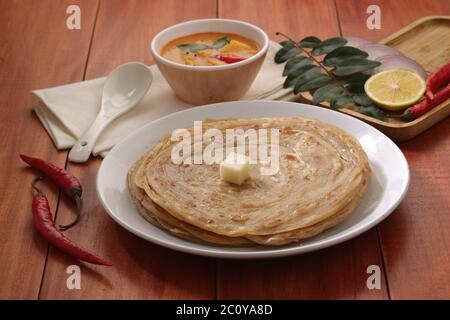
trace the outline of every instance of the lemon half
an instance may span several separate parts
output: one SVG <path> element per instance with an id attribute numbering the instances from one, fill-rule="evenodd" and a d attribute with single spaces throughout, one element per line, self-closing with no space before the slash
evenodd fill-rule
<path id="1" fill-rule="evenodd" d="M 390 69 L 374 75 L 367 80 L 364 87 L 365 91 L 369 98 L 382 108 L 389 110 L 396 111 L 401 110 L 415 103 L 423 96 L 426 89 L 426 85 L 424 79 L 416 73 L 405 69 Z"/>

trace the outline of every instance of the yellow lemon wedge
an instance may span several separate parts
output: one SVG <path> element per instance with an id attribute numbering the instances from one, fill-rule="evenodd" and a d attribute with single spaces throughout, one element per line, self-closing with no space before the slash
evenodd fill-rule
<path id="1" fill-rule="evenodd" d="M 383 71 L 374 75 L 367 80 L 364 87 L 365 91 L 369 98 L 382 108 L 393 111 L 401 110 L 417 102 L 423 95 L 426 89 L 426 85 L 424 79 L 414 72 L 404 69 L 391 69 L 389 70 Z"/>

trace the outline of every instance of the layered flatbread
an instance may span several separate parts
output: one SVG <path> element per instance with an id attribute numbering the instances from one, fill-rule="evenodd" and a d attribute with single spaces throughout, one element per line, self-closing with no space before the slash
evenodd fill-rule
<path id="1" fill-rule="evenodd" d="M 151 150 L 141 157 L 129 171 L 128 182 L 130 193 L 140 213 L 150 222 L 176 235 L 189 240 L 232 246 L 255 245 L 283 245 L 313 236 L 341 222 L 354 210 L 367 188 L 370 178 L 370 169 L 367 156 L 357 141 L 345 131 L 320 121 L 298 117 L 283 118 L 231 119 L 204 122 L 203 129 L 214 128 L 225 134 L 227 129 L 277 129 L 279 133 L 279 170 L 275 174 L 262 175 L 260 169 L 264 164 L 252 164 L 250 177 L 241 187 L 221 180 L 219 174 L 219 164 L 177 164 L 170 158 L 176 142 L 168 136 L 164 138 Z M 187 128 L 188 133 L 193 133 L 194 128 Z"/>

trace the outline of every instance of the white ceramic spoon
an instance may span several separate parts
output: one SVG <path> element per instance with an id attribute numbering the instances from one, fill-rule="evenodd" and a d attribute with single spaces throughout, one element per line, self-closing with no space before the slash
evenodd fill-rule
<path id="1" fill-rule="evenodd" d="M 115 119 L 126 112 L 132 109 L 146 94 L 152 82 L 152 74 L 148 67 L 144 64 L 137 62 L 132 62 L 121 65 L 113 70 L 106 80 L 103 90 L 101 108 L 99 113 L 90 127 L 73 146 L 69 153 L 69 160 L 73 162 L 86 162 L 89 158 L 95 143 L 102 131 Z"/>

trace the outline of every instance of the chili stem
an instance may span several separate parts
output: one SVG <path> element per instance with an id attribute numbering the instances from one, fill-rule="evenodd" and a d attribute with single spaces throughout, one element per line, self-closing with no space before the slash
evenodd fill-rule
<path id="1" fill-rule="evenodd" d="M 32 184 L 32 188 L 37 192 L 39 196 L 44 196 L 44 195 L 43 191 L 36 186 L 36 184 L 38 181 L 42 181 L 44 178 L 42 176 L 38 176 L 33 180 Z"/>
<path id="2" fill-rule="evenodd" d="M 77 195 L 76 194 L 73 198 L 76 204 L 76 216 L 73 222 L 70 223 L 66 225 L 59 225 L 59 229 L 63 231 L 67 230 L 68 229 L 78 223 L 80 219 L 81 211 L 81 197 Z"/>

